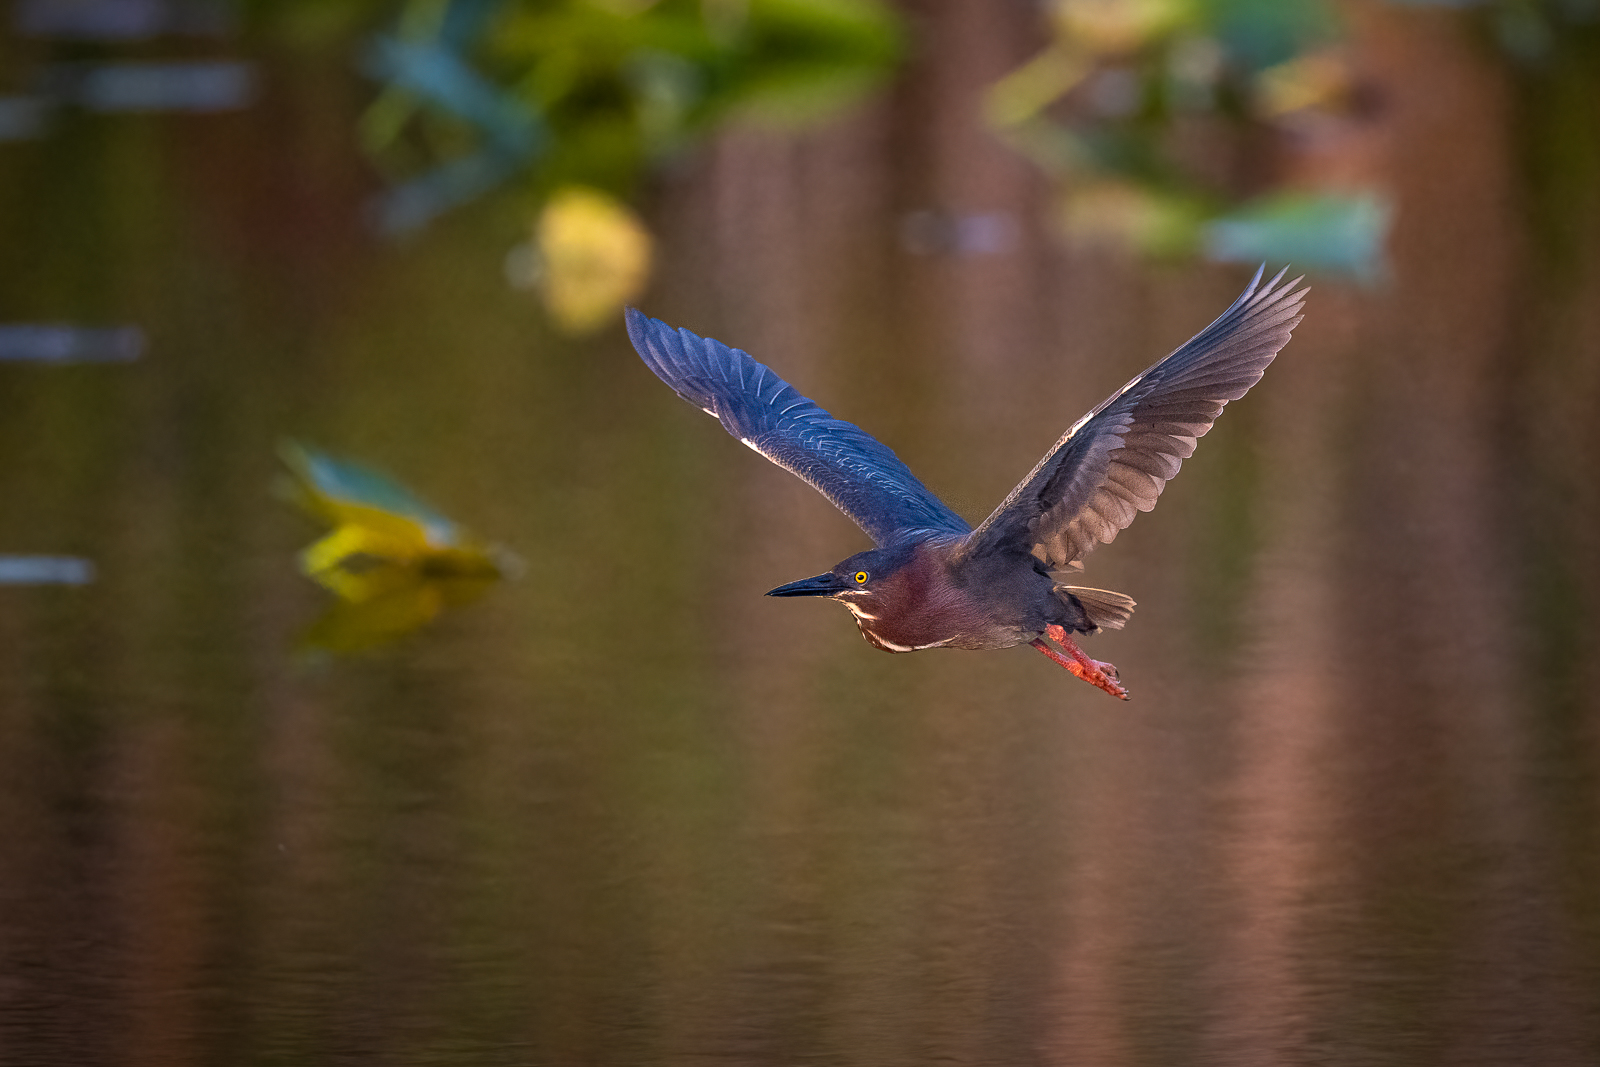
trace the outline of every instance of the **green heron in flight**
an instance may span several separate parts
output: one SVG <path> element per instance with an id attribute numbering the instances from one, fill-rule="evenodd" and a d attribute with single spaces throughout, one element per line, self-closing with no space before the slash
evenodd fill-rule
<path id="1" fill-rule="evenodd" d="M 848 557 L 827 572 L 774 588 L 769 596 L 823 596 L 839 601 L 851 612 L 866 641 L 888 652 L 907 652 L 936 647 L 991 650 L 1026 642 L 1075 675 L 1124 700 L 1128 698 L 1114 666 L 1085 656 L 1071 636 L 1124 627 L 1135 601 L 1121 593 L 1063 584 L 1064 572 L 1082 570 L 1082 558 L 1098 543 L 1108 543 L 1142 511 L 1148 511 L 1228 402 L 1239 399 L 1258 381 L 1301 319 L 1305 292 L 1279 274 L 1262 287 L 1260 268 L 1242 295 L 1208 327 L 1080 418 L 976 530 L 927 489 L 889 448 L 853 424 L 835 418 L 744 352 L 626 309 L 628 334 L 645 363 L 682 397 L 719 419 L 729 434 L 818 489 L 872 538 L 877 547 Z"/>

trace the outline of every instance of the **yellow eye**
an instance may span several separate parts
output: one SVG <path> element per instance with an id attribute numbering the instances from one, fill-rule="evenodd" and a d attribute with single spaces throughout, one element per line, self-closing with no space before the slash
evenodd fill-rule
<path id="1" fill-rule="evenodd" d="M 864 571 L 857 571 L 853 577 L 857 584 L 865 584 L 869 578 L 868 572 Z"/>

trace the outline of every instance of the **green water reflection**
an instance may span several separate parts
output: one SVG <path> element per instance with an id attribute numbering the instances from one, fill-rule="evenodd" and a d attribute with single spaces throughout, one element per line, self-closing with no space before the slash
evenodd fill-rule
<path id="1" fill-rule="evenodd" d="M 1391 289 L 1314 288 L 1305 325 L 1259 388 L 1221 420 L 1155 510 L 1089 560 L 1089 578 L 1140 600 L 1130 628 L 1087 645 L 1119 666 L 1135 700 L 1120 706 L 1029 652 L 880 655 L 832 605 L 766 600 L 760 593 L 866 546 L 850 523 L 660 386 L 614 328 L 583 344 L 560 338 L 499 272 L 503 222 L 486 201 L 399 247 L 373 245 L 358 224 L 368 181 L 349 142 L 362 90 L 345 66 L 290 62 L 251 111 L 200 118 L 71 118 L 48 141 L 8 146 L 0 173 L 0 319 L 139 325 L 148 341 L 137 362 L 80 366 L 0 365 L 0 553 L 92 560 L 92 584 L 0 588 L 0 1060 L 21 1063 L 900 1064 L 1589 1063 L 1600 1049 L 1596 687 L 1597 324 L 1585 301 L 1592 247 L 1572 288 L 1525 300 L 1541 276 L 1524 243 L 1514 152 L 1498 70 L 1442 17 L 1393 15 L 1370 31 L 1379 74 L 1403 102 L 1380 121 L 1398 214 Z M 652 193 L 663 259 L 648 310 L 752 350 L 841 416 L 869 426 L 966 515 L 980 518 L 1078 413 L 1210 319 L 1242 286 L 1234 272 L 1158 273 L 1059 251 L 1036 225 L 1045 195 L 1027 163 L 942 109 L 1015 65 L 999 37 L 945 14 L 897 93 L 824 134 L 726 136 Z M 527 573 L 384 652 L 307 665 L 293 651 L 324 598 L 295 568 L 307 529 L 270 494 L 286 434 L 380 463 L 523 558 Z M 902 217 L 927 209 L 1009 212 L 1020 236 L 992 255 L 915 254 L 900 241 Z"/>

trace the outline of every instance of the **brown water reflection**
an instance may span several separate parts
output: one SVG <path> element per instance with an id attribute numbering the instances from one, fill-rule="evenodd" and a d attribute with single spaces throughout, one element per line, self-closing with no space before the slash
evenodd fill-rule
<path id="1" fill-rule="evenodd" d="M 1597 374 L 1592 222 L 1582 263 L 1552 287 L 1523 223 L 1512 84 L 1448 17 L 1372 9 L 1358 32 L 1388 105 L 1369 129 L 1275 165 L 1380 176 L 1401 202 L 1393 287 L 1371 294 L 1319 283 L 1299 335 L 1251 398 L 1230 411 L 1150 516 L 1090 560 L 1092 579 L 1140 599 L 1132 628 L 1090 645 L 1120 666 L 1136 698 L 1122 707 L 1030 653 L 883 655 L 868 650 L 840 610 L 758 595 L 863 546 L 860 534 L 801 484 L 756 459 L 645 373 L 618 328 L 586 347 L 555 339 L 500 277 L 497 209 L 468 213 L 397 249 L 368 248 L 355 228 L 360 169 L 344 148 L 359 90 L 341 68 L 284 67 L 257 109 L 226 118 L 77 120 L 48 142 L 5 148 L 0 313 L 16 319 L 138 322 L 150 345 L 137 365 L 0 368 L 0 551 L 91 558 L 99 580 L 86 588 L 0 588 L 0 1063 L 1584 1064 L 1600 1059 L 1600 841 L 1596 834 Z M 753 350 L 838 414 L 873 428 L 966 515 L 980 517 L 1080 410 L 1213 316 L 1240 287 L 1237 272 L 1140 268 L 1058 250 L 1040 229 L 1046 185 L 976 127 L 973 90 L 1028 53 L 1032 15 L 957 3 L 923 5 L 929 51 L 888 100 L 826 134 L 730 136 L 662 185 L 655 206 L 667 260 L 649 310 Z M 323 601 L 293 565 L 308 530 L 269 495 L 283 435 L 319 440 L 400 473 L 528 561 L 528 573 L 388 654 L 308 667 L 290 653 Z M 1010 212 L 1018 243 L 1000 256 L 910 255 L 899 243 L 904 212 Z"/>

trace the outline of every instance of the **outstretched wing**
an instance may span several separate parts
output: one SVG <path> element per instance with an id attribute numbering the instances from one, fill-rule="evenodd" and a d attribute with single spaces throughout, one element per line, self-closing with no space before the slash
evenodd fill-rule
<path id="1" fill-rule="evenodd" d="M 1029 474 L 976 530 L 960 551 L 963 555 L 978 554 L 1011 545 L 1026 549 L 1053 569 L 1076 565 L 1097 543 L 1110 543 L 1138 512 L 1151 511 L 1163 489 L 1229 401 L 1241 398 L 1260 378 L 1301 319 L 1305 290 L 1294 291 L 1301 278 L 1280 285 L 1284 270 L 1262 287 L 1260 268 L 1247 289 L 1217 320 L 1167 357 L 1146 370 L 1073 425 Z"/>
<path id="2" fill-rule="evenodd" d="M 644 362 L 682 397 L 719 419 L 728 433 L 820 491 L 882 547 L 923 531 L 967 534 L 972 527 L 932 494 L 886 446 L 853 424 L 835 418 L 741 350 L 663 323 L 629 307 L 625 313 L 629 336 Z"/>

